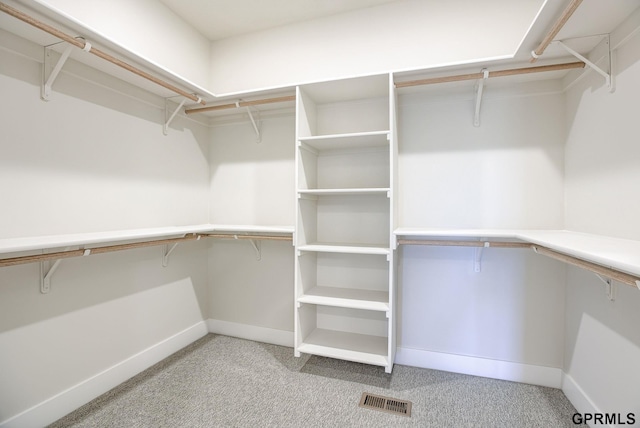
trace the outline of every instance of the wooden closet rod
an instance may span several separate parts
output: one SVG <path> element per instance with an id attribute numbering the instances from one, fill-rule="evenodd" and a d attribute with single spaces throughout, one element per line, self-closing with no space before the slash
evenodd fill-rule
<path id="1" fill-rule="evenodd" d="M 35 262 L 53 260 L 99 254 L 132 249 L 153 246 L 177 243 L 198 239 L 199 235 L 195 234 L 191 234 L 183 237 L 172 238 L 141 242 L 99 247 L 87 249 L 83 249 L 55 252 L 51 253 L 17 257 L 14 258 L 0 259 L 0 267 L 10 266 Z"/>
<path id="2" fill-rule="evenodd" d="M 87 51 L 103 59 L 152 82 L 200 104 L 205 105 L 206 103 L 198 96 L 189 93 L 144 71 L 137 68 L 102 51 L 92 46 L 83 40 L 71 36 L 18 10 L 6 4 L 0 2 L 0 10 L 24 22 L 50 34 L 66 42 L 79 48 Z"/>
<path id="3" fill-rule="evenodd" d="M 239 101 L 236 103 L 223 104 L 219 105 L 204 107 L 188 109 L 184 110 L 186 114 L 200 113 L 204 112 L 222 110 L 242 107 L 246 107 L 273 103 L 295 101 L 296 98 L 294 94 L 290 96 L 283 96 L 257 100 L 247 101 Z"/>
<path id="4" fill-rule="evenodd" d="M 138 248 L 171 244 L 200 239 L 201 237 L 231 239 L 275 240 L 282 241 L 292 241 L 292 237 L 288 236 L 256 235 L 211 234 L 204 233 L 202 234 L 191 234 L 181 237 L 163 239 L 133 243 L 74 250 L 62 251 L 50 253 L 16 257 L 4 259 L 0 259 L 0 267 L 5 267 L 36 262 L 53 260 L 113 252 Z"/>
<path id="5" fill-rule="evenodd" d="M 557 34 L 562 28 L 582 2 L 582 0 L 572 0 L 571 2 L 565 9 L 546 36 L 536 49 L 532 51 L 531 56 L 530 62 L 534 63 L 540 55 L 542 55 L 548 46 L 553 40 Z"/>
<path id="6" fill-rule="evenodd" d="M 588 270 L 599 275 L 601 275 L 631 286 L 635 288 L 640 288 L 637 284 L 640 278 L 626 273 L 599 265 L 557 252 L 547 248 L 535 245 L 531 245 L 535 252 L 584 269 Z"/>
<path id="7" fill-rule="evenodd" d="M 490 241 L 461 241 L 456 240 L 452 241 L 448 240 L 417 240 L 399 239 L 397 242 L 402 245 L 416 245 L 439 246 L 452 246 L 475 247 L 485 247 L 485 242 L 489 244 L 488 246 L 494 248 L 530 248 L 532 244 L 521 242 L 512 242 Z"/>
<path id="8" fill-rule="evenodd" d="M 488 73 L 488 78 L 500 77 L 541 72 L 556 71 L 580 68 L 584 68 L 585 62 L 577 61 L 579 62 L 566 63 L 550 65 L 511 69 L 492 71 Z M 475 73 L 429 78 L 395 83 L 396 88 L 410 87 L 412 86 L 425 85 L 449 82 L 472 80 L 482 79 L 485 75 L 481 72 Z"/>
<path id="9" fill-rule="evenodd" d="M 493 248 L 531 248 L 538 254 L 544 255 L 558 260 L 590 271 L 597 274 L 620 282 L 631 286 L 635 288 L 640 288 L 640 277 L 635 276 L 607 267 L 603 266 L 567 255 L 558 252 L 544 247 L 524 242 L 474 241 L 440 240 L 419 240 L 399 239 L 397 244 L 404 245 L 450 246 L 475 247 L 484 247 L 486 242 Z"/>

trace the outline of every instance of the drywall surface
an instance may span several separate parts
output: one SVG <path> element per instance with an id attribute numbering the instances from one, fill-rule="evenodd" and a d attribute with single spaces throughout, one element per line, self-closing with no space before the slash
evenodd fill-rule
<path id="1" fill-rule="evenodd" d="M 207 223 L 209 170 L 207 158 L 209 129 L 194 122 L 178 117 L 167 135 L 163 136 L 164 101 L 78 64 L 68 63 L 54 84 L 51 101 L 40 101 L 40 64 L 27 57 L 1 50 L 0 83 L 5 108 L 0 118 L 2 129 L 0 165 L 0 187 L 3 197 L 3 208 L 0 212 L 0 238 L 5 238 Z"/>
<path id="2" fill-rule="evenodd" d="M 640 96 L 640 36 L 637 34 L 616 51 L 615 73 L 616 91 L 611 95 L 600 76 L 591 72 L 567 91 L 568 135 L 566 149 L 566 224 L 568 229 L 636 240 L 640 239 L 640 149 L 638 142 L 637 100 Z M 565 373 L 580 387 L 592 406 L 603 412 L 635 413 L 637 419 L 640 414 L 640 372 L 637 368 L 640 357 L 640 334 L 637 327 L 640 322 L 640 291 L 618 283 L 618 294 L 615 301 L 608 301 L 603 284 L 595 275 L 572 268 L 568 272 L 567 291 Z"/>
<path id="3" fill-rule="evenodd" d="M 294 114 L 287 114 L 281 117 L 260 119 L 261 138 L 259 142 L 247 115 L 241 116 L 237 121 L 213 127 L 210 153 L 211 184 L 210 188 L 211 224 L 228 224 L 270 226 L 293 226 L 295 210 L 294 157 L 295 151 Z M 293 242 L 261 241 L 261 260 L 249 241 L 212 240 L 209 246 L 209 269 L 211 317 L 216 320 L 293 332 Z"/>
<path id="4" fill-rule="evenodd" d="M 528 86 L 519 85 L 517 93 L 504 88 L 498 92 L 489 84 L 486 89 L 481 108 L 479 128 L 473 126 L 475 100 L 473 96 L 473 83 L 469 83 L 466 96 L 435 94 L 430 92 L 404 95 L 400 96 L 399 137 L 399 224 L 403 227 L 561 229 L 563 218 L 563 180 L 564 98 L 556 81 L 535 83 Z"/>
<path id="5" fill-rule="evenodd" d="M 239 121 L 223 125 L 213 127 L 209 154 L 211 175 L 209 200 L 210 206 L 210 222 L 214 224 L 228 224 L 274 226 L 284 225 L 293 226 L 295 210 L 295 176 L 294 172 L 295 138 L 294 117 L 292 113 L 281 117 L 260 120 L 260 139 L 256 134 L 248 116 L 241 116 Z"/>
<path id="6" fill-rule="evenodd" d="M 210 87 L 215 94 L 223 94 L 364 75 L 380 74 L 392 71 L 426 68 L 485 60 L 491 58 L 512 57 L 543 2 L 536 0 L 514 2 L 494 0 L 487 2 L 411 0 L 386 4 L 361 10 L 216 41 L 212 43 Z M 458 13 L 461 7 L 465 9 L 465 14 Z"/>
<path id="7" fill-rule="evenodd" d="M 39 100 L 40 64 L 31 58 L 31 45 L 3 36 L 0 52 L 0 90 L 4 105 L 0 119 L 0 192 L 3 200 L 0 212 L 0 238 L 206 223 L 209 169 L 207 158 L 208 128 L 179 117 L 166 136 L 162 134 L 163 101 L 73 62 L 66 65 L 54 86 L 50 102 Z M 162 267 L 163 246 L 63 260 L 53 276 L 50 294 L 40 294 L 41 266 L 37 263 L 0 268 L 0 424 L 8 421 L 8 426 L 44 426 L 166 355 L 160 345 L 207 319 L 207 268 L 206 243 L 193 242 L 180 245 L 172 254 L 167 268 Z M 26 49 L 13 50 L 18 45 Z"/>
<path id="8" fill-rule="evenodd" d="M 482 106 L 480 127 L 473 127 L 474 104 L 472 83 L 464 92 L 452 87 L 449 91 L 405 94 L 400 97 L 399 136 L 399 219 L 401 227 L 450 228 L 562 228 L 564 114 L 563 99 L 558 82 L 540 82 L 515 88 L 486 86 Z M 476 249 L 464 248 L 402 246 L 399 255 L 399 294 L 398 347 L 402 351 L 462 355 L 558 369 L 563 365 L 563 330 L 556 327 L 563 324 L 565 266 L 522 249 L 484 249 L 481 259 L 481 272 L 475 272 Z M 429 367 L 429 358 L 425 356 L 423 364 Z M 466 368 L 451 366 L 454 371 Z"/>
<path id="9" fill-rule="evenodd" d="M 640 90 L 640 37 L 636 37 L 616 51 L 615 78 L 616 91 L 612 94 L 604 84 L 604 78 L 591 71 L 569 90 L 567 96 L 567 109 L 568 131 L 566 151 L 566 224 L 568 229 L 629 239 L 640 240 L 640 228 L 637 223 L 640 216 L 640 147 L 638 143 L 637 117 L 635 108 Z"/>
<path id="10" fill-rule="evenodd" d="M 206 88 L 208 86 L 210 62 L 210 42 L 158 0 L 138 0 L 134 1 L 120 0 L 103 1 L 99 0 L 89 0 L 80 2 L 72 0 L 34 0 L 40 10 L 69 19 L 94 33 L 101 35 L 124 49 L 198 85 Z"/>

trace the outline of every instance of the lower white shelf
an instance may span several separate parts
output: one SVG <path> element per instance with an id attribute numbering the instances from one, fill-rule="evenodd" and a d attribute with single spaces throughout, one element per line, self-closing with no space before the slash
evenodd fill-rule
<path id="1" fill-rule="evenodd" d="M 349 308 L 379 311 L 389 311 L 389 293 L 385 291 L 381 291 L 320 286 L 316 286 L 307 291 L 297 299 L 299 303 L 304 303 Z"/>
<path id="2" fill-rule="evenodd" d="M 387 255 L 391 253 L 391 251 L 388 246 L 372 244 L 355 244 L 333 243 L 314 243 L 312 244 L 301 245 L 297 247 L 297 251 L 321 252 L 338 253 L 365 254 L 372 254 Z"/>
<path id="3" fill-rule="evenodd" d="M 383 337 L 323 329 L 315 329 L 305 338 L 302 344 L 298 346 L 298 351 L 303 353 L 351 361 L 380 366 L 388 366 L 389 361 L 388 356 L 388 341 L 387 337 Z"/>

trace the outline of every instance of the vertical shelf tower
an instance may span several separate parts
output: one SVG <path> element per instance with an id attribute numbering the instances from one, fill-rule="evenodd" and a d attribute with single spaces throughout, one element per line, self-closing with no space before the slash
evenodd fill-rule
<path id="1" fill-rule="evenodd" d="M 395 356 L 395 236 L 395 197 L 397 150 L 395 91 L 392 74 L 305 85 L 297 88 L 296 113 L 296 178 L 297 204 L 295 242 L 295 356 L 305 353 L 382 366 L 390 374 Z"/>

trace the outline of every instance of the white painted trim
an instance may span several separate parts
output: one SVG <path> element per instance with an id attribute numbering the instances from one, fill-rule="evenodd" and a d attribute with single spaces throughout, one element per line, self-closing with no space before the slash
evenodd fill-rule
<path id="1" fill-rule="evenodd" d="M 576 409 L 578 413 L 603 413 L 576 382 L 571 376 L 563 372 L 561 389 L 565 395 Z M 599 426 L 605 426 L 604 424 Z"/>
<path id="2" fill-rule="evenodd" d="M 266 343 L 289 347 L 294 347 L 294 333 L 291 331 L 286 331 L 238 323 L 212 319 L 207 320 L 208 331 L 211 333 L 229 336 Z"/>
<path id="3" fill-rule="evenodd" d="M 190 327 L 175 334 L 148 348 L 143 350 L 91 377 L 4 421 L 0 422 L 0 427 L 4 428 L 17 427 L 39 427 L 48 425 L 106 392 L 204 336 L 208 333 L 205 322 L 201 321 Z"/>
<path id="4" fill-rule="evenodd" d="M 398 347 L 395 360 L 395 364 L 407 365 L 411 366 L 452 372 L 537 385 L 555 388 L 560 388 L 562 383 L 562 370 L 558 368 L 532 365 L 477 357 L 458 355 L 408 348 Z"/>

